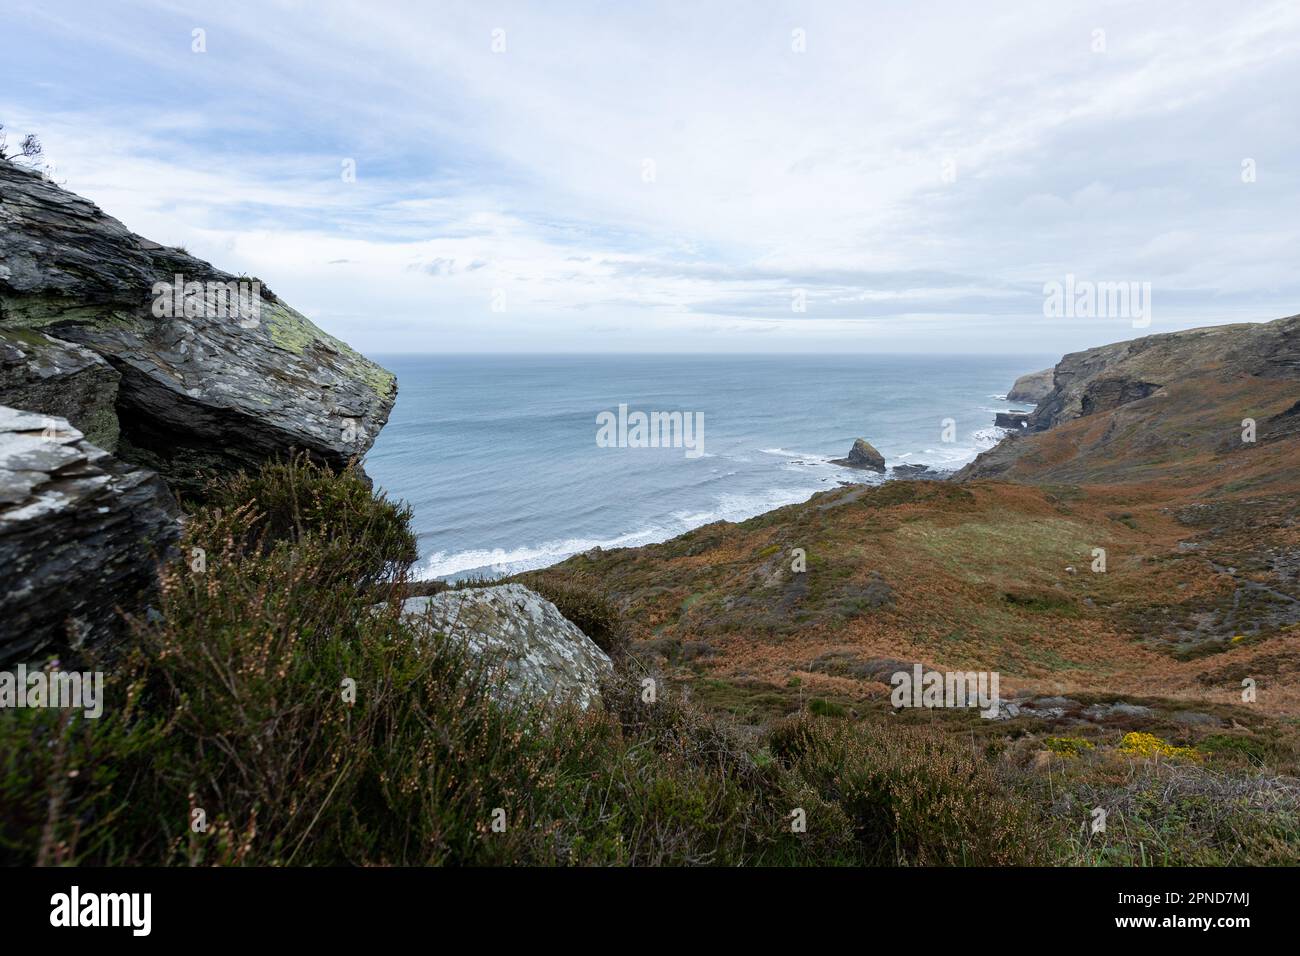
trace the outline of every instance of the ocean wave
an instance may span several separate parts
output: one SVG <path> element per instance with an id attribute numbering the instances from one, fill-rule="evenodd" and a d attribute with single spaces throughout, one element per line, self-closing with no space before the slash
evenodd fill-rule
<path id="1" fill-rule="evenodd" d="M 813 463 L 829 464 L 833 456 L 813 453 L 806 453 L 778 448 L 767 448 L 760 449 L 760 453 L 793 459 L 802 460 Z"/>
<path id="2" fill-rule="evenodd" d="M 666 529 L 652 528 L 607 539 L 572 538 L 552 541 L 534 546 L 522 546 L 510 549 L 471 549 L 450 553 L 439 551 L 427 557 L 417 574 L 418 579 L 426 580 L 448 577 L 473 571 L 480 571 L 496 574 L 510 574 L 549 566 L 574 555 L 599 547 L 604 548 L 633 547 L 656 542 L 672 536 Z"/>
<path id="3" fill-rule="evenodd" d="M 494 575 L 506 575 L 543 568 L 597 547 L 604 549 L 640 546 L 662 542 L 699 527 L 718 521 L 741 521 L 780 507 L 804 501 L 819 489 L 787 488 L 756 494 L 723 494 L 718 497 L 711 509 L 695 511 L 679 511 L 671 514 L 672 524 L 656 525 L 608 539 L 582 538 L 559 539 L 532 546 L 488 549 L 470 549 L 451 553 L 440 551 L 428 556 L 416 574 L 422 580 L 445 578 L 476 572 Z"/>

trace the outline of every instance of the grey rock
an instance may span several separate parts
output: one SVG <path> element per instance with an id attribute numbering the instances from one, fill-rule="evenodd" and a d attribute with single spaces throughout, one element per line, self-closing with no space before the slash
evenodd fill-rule
<path id="1" fill-rule="evenodd" d="M 1054 386 L 1054 367 L 1036 372 L 1027 374 L 1017 378 L 1012 388 L 1007 395 L 1007 400 L 1013 402 L 1038 403 L 1050 393 Z"/>
<path id="2" fill-rule="evenodd" d="M 119 376 L 116 408 L 121 434 L 118 457 L 156 469 L 175 487 L 192 492 L 197 486 L 196 472 L 219 473 L 299 450 L 337 468 L 365 453 L 386 421 L 396 395 L 395 377 L 319 329 L 263 286 L 254 295 L 251 278 L 230 275 L 180 249 L 164 247 L 134 234 L 85 199 L 65 191 L 33 172 L 0 160 L 0 331 L 11 337 L 43 333 L 99 354 Z M 202 286 L 190 314 L 155 316 L 156 291 L 177 276 Z M 246 282 L 238 310 L 224 309 L 209 283 L 235 283 Z M 64 412 L 51 398 L 32 393 L 30 410 L 52 414 Z"/>
<path id="3" fill-rule="evenodd" d="M 179 531 L 176 503 L 157 474 L 124 463 L 89 442 L 65 420 L 0 406 L 0 567 L 4 570 L 0 594 L 0 663 L 37 660 L 43 653 L 111 641 L 123 631 L 123 619 L 116 611 L 141 612 L 156 587 L 156 563 L 169 556 Z"/>
<path id="4" fill-rule="evenodd" d="M 1005 720 L 1014 719 L 1021 716 L 1022 710 L 1021 705 L 1017 702 L 1005 700 L 999 700 L 997 703 L 997 713 L 992 715 L 990 719 L 1001 721 Z"/>
<path id="5" fill-rule="evenodd" d="M 435 595 L 409 598 L 403 603 L 403 614 L 419 627 L 462 641 L 474 657 L 503 672 L 499 690 L 500 698 L 574 702 L 585 709 L 600 699 L 600 682 L 614 674 L 610 658 L 551 603 L 519 583 L 495 586 L 445 591 Z"/>
<path id="6" fill-rule="evenodd" d="M 854 468 L 867 469 L 879 472 L 885 472 L 885 460 L 879 451 L 862 438 L 857 438 L 846 458 L 832 460 L 833 464 Z"/>
<path id="7" fill-rule="evenodd" d="M 1155 711 L 1150 707 L 1119 702 L 1105 704 L 1100 703 L 1091 705 L 1084 710 L 1082 716 L 1089 720 L 1104 720 L 1114 717 L 1133 717 L 1148 718 L 1155 715 Z"/>
<path id="8" fill-rule="evenodd" d="M 1025 704 L 1031 709 L 1059 709 L 1063 711 L 1071 711 L 1080 709 L 1082 705 L 1074 699 L 1062 696 L 1035 697 Z"/>
<path id="9" fill-rule="evenodd" d="M 1227 721 L 1213 715 L 1201 712 L 1189 711 L 1179 711 L 1169 715 L 1172 721 L 1181 724 L 1191 726 L 1203 726 L 1224 727 L 1229 725 Z"/>
<path id="10" fill-rule="evenodd" d="M 13 408 L 29 409 L 65 419 L 93 444 L 109 452 L 115 451 L 118 442 L 119 428 L 115 406 L 120 375 L 106 360 L 88 349 L 35 331 L 0 331 L 0 403 Z"/>
<path id="11" fill-rule="evenodd" d="M 935 469 L 928 465 L 916 463 L 904 463 L 890 467 L 890 472 L 894 478 L 926 480 L 943 480 L 949 473 L 941 470 Z"/>

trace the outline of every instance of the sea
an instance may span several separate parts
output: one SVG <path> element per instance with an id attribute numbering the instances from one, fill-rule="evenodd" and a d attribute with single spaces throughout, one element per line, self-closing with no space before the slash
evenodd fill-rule
<path id="1" fill-rule="evenodd" d="M 1016 377 L 1054 364 L 1051 356 L 788 355 L 410 355 L 373 356 L 399 378 L 399 399 L 364 464 L 378 486 L 411 505 L 420 547 L 419 578 L 493 577 L 544 567 L 597 546 L 607 549 L 660 542 L 710 522 L 743 520 L 849 482 L 887 481 L 896 465 L 919 464 L 954 471 L 1003 437 L 993 424 L 995 412 L 1029 408 L 1004 399 Z M 883 475 L 842 467 L 831 460 L 846 456 L 858 436 L 879 449 L 889 470 Z M 654 429 L 637 428 L 636 413 L 660 413 Z M 650 448 L 647 432 L 663 441 Z"/>

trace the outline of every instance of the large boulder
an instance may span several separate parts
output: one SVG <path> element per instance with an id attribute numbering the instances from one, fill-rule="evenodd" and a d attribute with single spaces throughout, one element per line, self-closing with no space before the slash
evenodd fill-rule
<path id="1" fill-rule="evenodd" d="M 407 598 L 402 613 L 418 626 L 463 642 L 473 656 L 490 668 L 502 670 L 500 691 L 504 698 L 574 702 L 585 709 L 599 699 L 601 681 L 614 673 L 611 660 L 590 638 L 564 617 L 553 604 L 520 584 L 444 591 L 435 595 Z"/>
<path id="2" fill-rule="evenodd" d="M 862 438 L 857 438 L 846 458 L 832 460 L 833 464 L 854 468 L 865 469 L 881 472 L 885 472 L 885 459 L 878 450 Z"/>
<path id="3" fill-rule="evenodd" d="M 1018 377 L 1007 396 L 1007 400 L 1012 402 L 1037 403 L 1047 396 L 1054 386 L 1054 367 Z"/>
<path id="4" fill-rule="evenodd" d="M 0 664 L 35 660 L 46 651 L 107 640 L 120 633 L 124 622 L 118 611 L 140 611 L 156 586 L 156 563 L 168 555 L 178 534 L 177 508 L 171 493 L 155 473 L 125 464 L 89 442 L 65 420 L 0 406 L 0 566 L 4 573 L 0 589 Z"/>
<path id="5" fill-rule="evenodd" d="M 322 331 L 251 277 L 228 274 L 178 248 L 165 247 L 134 234 L 89 202 L 33 172 L 0 160 L 0 334 L 32 343 L 39 333 L 100 355 L 119 377 L 114 405 L 120 434 L 119 457 L 158 470 L 173 487 L 192 492 L 198 485 L 197 473 L 221 473 L 299 449 L 334 467 L 365 454 L 387 419 L 396 395 L 395 377 Z M 96 432 L 101 425 L 21 384 L 13 387 L 0 383 L 0 400 L 46 414 L 69 413 L 76 428 Z"/>

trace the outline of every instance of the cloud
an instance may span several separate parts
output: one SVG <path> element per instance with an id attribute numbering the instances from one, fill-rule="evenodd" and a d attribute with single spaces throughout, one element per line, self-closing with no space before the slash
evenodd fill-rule
<path id="1" fill-rule="evenodd" d="M 1041 283 L 1066 275 L 1152 282 L 1158 306 L 1154 330 L 1296 312 L 1300 252 L 1300 135 L 1287 92 L 1300 84 L 1300 9 L 1289 3 L 1102 5 L 946 2 L 938 7 L 722 3 L 693 8 L 454 3 L 449 4 L 336 2 L 238 5 L 148 1 L 123 8 L 17 0 L 8 18 L 10 79 L 0 91 L 0 123 L 41 134 L 63 180 L 141 233 L 260 277 L 335 333 L 363 349 L 771 349 L 1017 351 L 1028 336 L 1054 352 L 1123 337 L 1114 326 L 1043 324 Z M 193 29 L 206 30 L 206 53 L 191 52 Z M 806 293 L 807 312 L 791 311 L 793 291 Z M 793 29 L 804 30 L 806 52 L 792 49 Z M 1243 183 L 1246 158 L 1258 177 Z"/>

